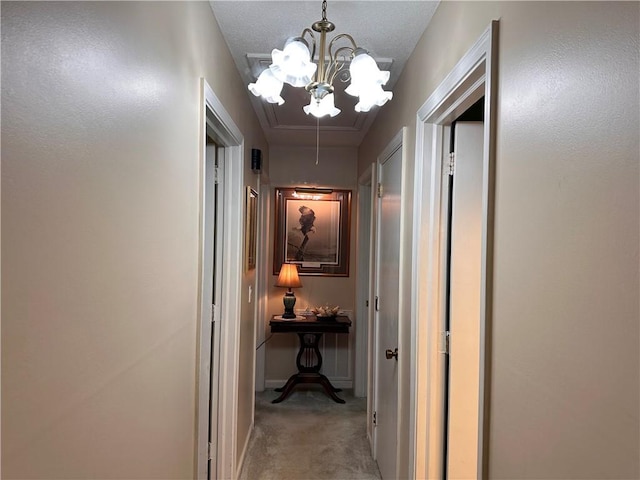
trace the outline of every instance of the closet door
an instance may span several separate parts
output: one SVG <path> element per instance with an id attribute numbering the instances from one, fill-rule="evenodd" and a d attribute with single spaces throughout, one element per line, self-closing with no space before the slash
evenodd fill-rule
<path id="1" fill-rule="evenodd" d="M 448 328 L 449 335 L 448 404 L 447 439 L 447 479 L 470 479 L 481 478 L 478 466 L 479 402 L 481 295 L 482 223 L 482 178 L 483 122 L 457 122 L 455 126 L 453 178 L 450 211 L 451 218 L 450 237 L 450 283 Z"/>

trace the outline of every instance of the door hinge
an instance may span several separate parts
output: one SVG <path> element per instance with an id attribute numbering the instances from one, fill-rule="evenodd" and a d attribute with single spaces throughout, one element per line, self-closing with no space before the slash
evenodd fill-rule
<path id="1" fill-rule="evenodd" d="M 216 305 L 214 304 L 212 304 L 211 313 L 211 322 L 214 323 L 215 323 L 215 317 Z"/>
<path id="2" fill-rule="evenodd" d="M 214 169 L 214 183 L 217 184 L 219 183 L 219 167 L 216 165 Z"/>
<path id="3" fill-rule="evenodd" d="M 377 412 L 374 411 L 373 414 L 373 425 L 376 426 L 377 426 Z"/>
<path id="4" fill-rule="evenodd" d="M 365 300 L 365 307 L 368 308 L 369 306 L 369 300 Z"/>
<path id="5" fill-rule="evenodd" d="M 455 169 L 455 152 L 450 152 L 449 155 L 448 174 L 450 176 L 454 175 Z"/>
<path id="6" fill-rule="evenodd" d="M 445 354 L 448 355 L 450 354 L 450 339 L 451 335 L 450 331 L 442 331 L 444 332 L 440 332 L 440 344 L 439 353 Z"/>
<path id="7" fill-rule="evenodd" d="M 208 460 L 212 460 L 213 458 L 213 446 L 211 442 L 208 442 L 208 449 L 207 456 Z"/>
<path id="8" fill-rule="evenodd" d="M 378 183 L 377 186 L 377 196 L 378 198 L 382 198 L 383 194 L 383 187 L 381 183 Z"/>

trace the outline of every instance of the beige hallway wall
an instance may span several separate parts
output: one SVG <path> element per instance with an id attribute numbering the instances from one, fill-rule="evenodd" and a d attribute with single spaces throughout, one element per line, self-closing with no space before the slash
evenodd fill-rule
<path id="1" fill-rule="evenodd" d="M 415 158 L 415 113 L 454 65 L 494 19 L 500 19 L 495 226 L 495 242 L 489 435 L 489 474 L 491 478 L 636 478 L 640 477 L 639 236 L 639 5 L 635 2 L 448 2 L 442 2 L 394 89 L 394 99 L 384 106 L 359 150 L 359 172 L 363 172 L 403 124 L 409 127 L 409 158 Z M 406 176 L 412 189 L 414 165 L 411 161 Z M 409 412 L 405 407 L 401 422 L 407 425 Z M 406 452 L 407 437 L 401 439 L 401 451 Z M 403 378 L 404 391 L 408 394 L 409 378 Z M 411 223 L 411 210 L 405 210 L 406 220 Z M 410 279 L 404 278 L 404 287 L 407 292 Z"/>
<path id="2" fill-rule="evenodd" d="M 2 472 L 5 478 L 191 478 L 194 470 L 195 430 L 200 161 L 199 154 L 200 77 L 205 77 L 245 137 L 246 148 L 268 148 L 236 70 L 207 2 L 2 2 Z M 238 445 L 243 446 L 251 420 L 250 402 L 240 402 L 238 412 Z M 253 361 L 241 361 L 240 387 L 252 386 Z M 253 335 L 251 312 L 244 308 L 242 335 Z M 243 277 L 243 305 L 253 276 Z M 245 182 L 255 186 L 258 182 L 245 165 Z M 242 353 L 253 358 L 249 348 Z"/>

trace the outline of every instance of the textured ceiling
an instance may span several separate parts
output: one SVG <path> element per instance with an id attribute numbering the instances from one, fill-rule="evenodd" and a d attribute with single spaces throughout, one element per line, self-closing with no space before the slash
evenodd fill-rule
<path id="1" fill-rule="evenodd" d="M 273 48 L 282 49 L 287 38 L 297 36 L 314 22 L 322 18 L 321 0 L 303 1 L 278 1 L 210 0 L 211 6 L 243 80 L 247 84 L 254 81 L 259 73 L 271 63 L 270 53 Z M 434 13 L 439 2 L 422 0 L 406 1 L 346 1 L 334 0 L 327 3 L 327 19 L 336 25 L 336 30 L 328 35 L 329 40 L 339 33 L 348 33 L 377 60 L 381 69 L 391 71 L 391 77 L 384 90 L 392 90 L 407 60 Z M 303 114 L 302 106 L 309 103 L 306 90 L 285 85 L 282 95 L 286 102 L 281 106 L 266 103 L 248 93 L 270 144 L 315 145 L 317 118 Z M 323 145 L 359 145 L 379 109 L 373 109 L 369 114 L 356 113 L 353 108 L 358 99 L 345 94 L 341 85 L 336 83 L 335 105 L 343 111 L 331 120 L 328 116 L 319 120 Z"/>

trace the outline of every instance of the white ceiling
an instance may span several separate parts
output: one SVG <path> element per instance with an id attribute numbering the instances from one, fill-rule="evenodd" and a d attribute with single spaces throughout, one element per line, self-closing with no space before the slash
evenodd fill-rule
<path id="1" fill-rule="evenodd" d="M 303 29 L 322 18 L 322 0 L 280 1 L 210 0 L 210 4 L 242 78 L 246 84 L 256 81 L 257 75 L 271 63 L 270 53 L 273 48 L 282 49 L 287 38 L 300 35 Z M 391 77 L 384 90 L 392 90 L 407 60 L 432 17 L 439 2 L 425 0 L 361 1 L 333 0 L 328 2 L 327 19 L 336 25 L 335 31 L 328 35 L 329 40 L 339 33 L 350 33 L 358 45 L 368 50 L 377 61 L 381 69 L 391 71 Z M 309 103 L 309 94 L 302 88 L 295 88 L 285 85 L 282 95 L 286 103 L 281 106 L 261 101 L 247 91 L 270 144 L 316 145 L 316 118 L 303 113 L 302 107 Z M 379 107 L 366 114 L 355 112 L 353 108 L 358 99 L 343 93 L 343 88 L 337 80 L 335 102 L 342 112 L 334 118 L 320 118 L 320 133 L 323 145 L 348 146 L 359 145 L 376 115 Z"/>

